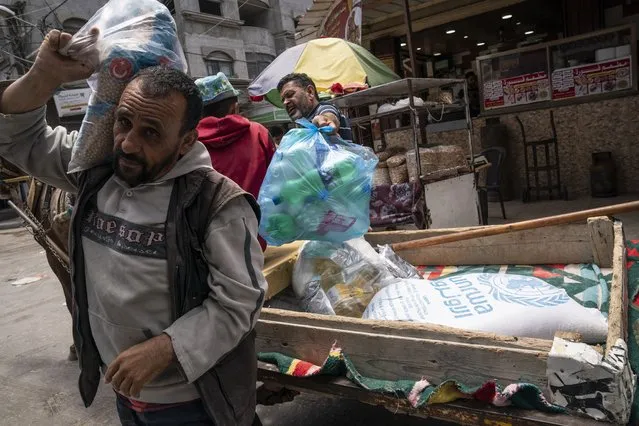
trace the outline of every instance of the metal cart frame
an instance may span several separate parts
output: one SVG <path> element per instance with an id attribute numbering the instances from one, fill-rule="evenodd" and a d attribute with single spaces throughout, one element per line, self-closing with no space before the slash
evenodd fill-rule
<path id="1" fill-rule="evenodd" d="M 428 146 L 428 136 L 427 127 L 436 127 L 440 125 L 439 131 L 466 130 L 468 137 L 468 144 L 470 159 L 474 158 L 472 138 L 472 120 L 470 115 L 467 84 L 465 79 L 406 78 L 333 99 L 331 103 L 338 108 L 348 117 L 352 127 L 365 124 L 372 126 L 372 121 L 408 113 L 410 117 L 410 126 L 413 131 L 413 138 L 416 157 L 416 169 L 420 190 L 423 196 L 424 208 L 426 215 L 426 227 L 430 229 L 431 221 L 425 191 L 425 178 L 422 174 L 422 166 L 418 148 Z M 464 103 L 462 107 L 440 103 L 444 113 L 454 110 L 463 110 L 466 119 L 442 123 L 430 124 L 427 119 L 429 112 L 428 107 L 419 107 L 414 104 L 414 97 L 418 94 L 433 89 L 439 90 L 460 84 L 464 87 Z M 349 117 L 349 109 L 368 107 L 372 105 L 379 105 L 390 99 L 403 99 L 408 97 L 409 101 L 408 106 L 390 111 L 362 116 Z M 471 160 L 468 165 L 470 172 L 474 173 L 474 167 Z M 474 177 L 474 186 L 476 189 L 477 183 Z M 479 206 L 477 202 L 477 208 L 479 213 Z"/>

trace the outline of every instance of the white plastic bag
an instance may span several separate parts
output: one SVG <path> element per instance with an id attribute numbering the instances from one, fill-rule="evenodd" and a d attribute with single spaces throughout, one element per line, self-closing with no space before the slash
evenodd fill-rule
<path id="1" fill-rule="evenodd" d="M 497 333 L 510 336 L 542 338 L 552 340 L 556 331 L 579 332 L 586 343 L 600 343 L 607 339 L 607 321 L 604 315 L 595 308 L 585 308 L 570 298 L 564 289 L 555 287 L 535 277 L 511 275 L 480 273 L 463 275 L 430 281 L 424 280 L 408 280 L 392 284 L 379 291 L 368 306 L 362 317 L 369 319 L 424 322 L 471 330 Z"/>
<path id="2" fill-rule="evenodd" d="M 394 277 L 404 279 L 420 279 L 422 278 L 417 269 L 411 264 L 396 254 L 390 245 L 378 245 L 378 251 L 380 256 L 384 261 L 387 268 Z"/>
<path id="3" fill-rule="evenodd" d="M 293 270 L 292 287 L 296 296 L 301 299 L 308 299 L 316 296 L 320 304 L 306 305 L 315 309 L 320 307 L 322 311 L 317 313 L 325 313 L 324 303 L 327 299 L 335 314 L 340 315 L 360 318 L 369 302 L 380 289 L 398 280 L 397 276 L 392 273 L 398 271 L 398 267 L 392 263 L 392 259 L 381 256 L 364 238 L 358 238 L 342 243 L 334 243 L 313 241 L 305 243 L 301 249 Z"/>
<path id="4" fill-rule="evenodd" d="M 77 140 L 73 148 L 69 169 L 69 173 L 79 172 L 92 167 L 106 160 L 113 150 L 114 109 L 125 87 L 138 71 L 155 65 L 164 65 L 184 71 L 187 70 L 186 60 L 178 38 L 176 24 L 166 6 L 156 0 L 109 0 L 73 37 L 62 53 L 95 66 L 96 71 L 89 80 L 89 84 L 93 91 Z"/>
<path id="5" fill-rule="evenodd" d="M 325 315 L 336 315 L 325 293 L 318 284 L 320 283 L 316 281 L 309 284 L 306 294 L 302 297 L 297 297 L 290 286 L 265 303 L 265 307 L 279 309 L 301 312 L 306 312 Z"/>

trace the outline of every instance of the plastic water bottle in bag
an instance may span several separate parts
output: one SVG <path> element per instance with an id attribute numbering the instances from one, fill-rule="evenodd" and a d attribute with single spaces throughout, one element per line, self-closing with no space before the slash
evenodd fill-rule
<path id="1" fill-rule="evenodd" d="M 331 136 L 330 143 L 324 136 L 332 130 L 328 127 L 318 128 L 305 119 L 297 122 L 303 127 L 289 131 L 284 137 L 268 170 L 259 194 L 258 201 L 262 209 L 262 219 L 260 225 L 260 235 L 271 245 L 277 246 L 296 240 L 311 240 L 341 242 L 360 237 L 367 232 L 370 224 L 369 210 L 372 176 L 378 160 L 371 149 Z"/>

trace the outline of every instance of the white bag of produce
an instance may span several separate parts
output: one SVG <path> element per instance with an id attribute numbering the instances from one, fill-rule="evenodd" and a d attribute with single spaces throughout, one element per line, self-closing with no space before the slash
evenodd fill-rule
<path id="1" fill-rule="evenodd" d="M 607 339 L 607 319 L 598 309 L 584 307 L 570 298 L 564 290 L 553 286 L 535 277 L 511 275 L 478 273 L 457 276 L 430 281 L 424 280 L 406 280 L 392 284 L 380 290 L 371 301 L 363 315 L 365 319 L 422 322 L 448 326 L 469 330 L 489 332 L 513 336 L 552 339 L 556 331 L 579 332 L 586 343 L 600 343 Z"/>
<path id="2" fill-rule="evenodd" d="M 95 72 L 88 81 L 92 91 L 87 111 L 82 123 L 78 138 L 73 148 L 69 169 L 69 173 L 79 172 L 90 168 L 106 160 L 113 151 L 113 141 L 114 111 L 122 93 L 129 82 L 140 70 L 157 65 L 163 65 L 187 72 L 186 60 L 178 36 L 175 21 L 166 6 L 156 0 L 110 0 L 75 34 L 62 53 L 81 61 L 87 62 L 95 68 Z"/>
<path id="3" fill-rule="evenodd" d="M 368 304 L 379 289 L 401 278 L 419 276 L 417 270 L 394 253 L 390 247 L 381 247 L 381 255 L 362 237 L 341 243 L 335 243 L 319 241 L 311 241 L 304 244 L 294 265 L 292 279 L 292 289 L 299 300 L 313 300 L 306 305 L 308 312 L 325 313 L 332 309 L 334 314 L 360 318 Z"/>
<path id="4" fill-rule="evenodd" d="M 264 307 L 294 311 L 299 312 L 307 312 L 325 315 L 336 315 L 326 294 L 317 281 L 310 284 L 304 297 L 297 297 L 290 286 L 275 296 L 265 303 Z"/>

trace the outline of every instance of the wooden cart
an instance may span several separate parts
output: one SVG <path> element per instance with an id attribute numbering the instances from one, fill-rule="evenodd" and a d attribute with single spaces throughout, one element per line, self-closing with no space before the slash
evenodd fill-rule
<path id="1" fill-rule="evenodd" d="M 546 264 L 594 263 L 602 267 L 612 267 L 614 271 L 610 297 L 609 328 L 605 351 L 607 367 L 614 364 L 605 391 L 590 398 L 587 390 L 602 384 L 583 379 L 579 386 L 569 386 L 570 380 L 565 381 L 565 388 L 555 382 L 550 392 L 549 377 L 555 381 L 568 371 L 554 371 L 552 366 L 564 360 L 557 350 L 561 344 L 582 345 L 564 340 L 560 329 L 555 340 L 523 338 L 462 330 L 436 325 L 365 320 L 334 316 L 325 316 L 264 308 L 257 327 L 258 351 L 283 353 L 321 365 L 333 343 L 337 340 L 362 375 L 389 380 L 426 378 L 435 385 L 451 378 L 471 386 L 495 379 L 501 384 L 528 382 L 539 386 L 551 400 L 551 395 L 567 400 L 570 408 L 609 411 L 620 418 L 627 415 L 634 391 L 634 379 L 627 362 L 627 286 L 625 241 L 621 223 L 602 217 L 589 219 L 588 223 L 557 226 L 481 238 L 402 252 L 404 258 L 415 265 Z M 295 378 L 278 373 L 274 366 L 259 363 L 259 377 L 261 381 L 304 392 L 312 392 L 384 406 L 389 410 L 426 418 L 436 418 L 466 425 L 593 425 L 602 423 L 576 413 L 556 415 L 510 409 L 500 409 L 475 402 L 463 402 L 429 406 L 416 409 L 395 397 L 371 393 L 342 378 L 317 377 Z M 270 286 L 269 298 L 289 285 L 299 243 L 269 250 L 264 271 Z M 462 229 L 443 229 L 374 233 L 366 237 L 372 245 L 393 243 L 458 232 Z M 590 373 L 606 367 L 584 364 Z M 601 347 L 584 346 L 588 350 L 604 353 Z M 605 409 L 600 408 L 602 398 Z"/>

